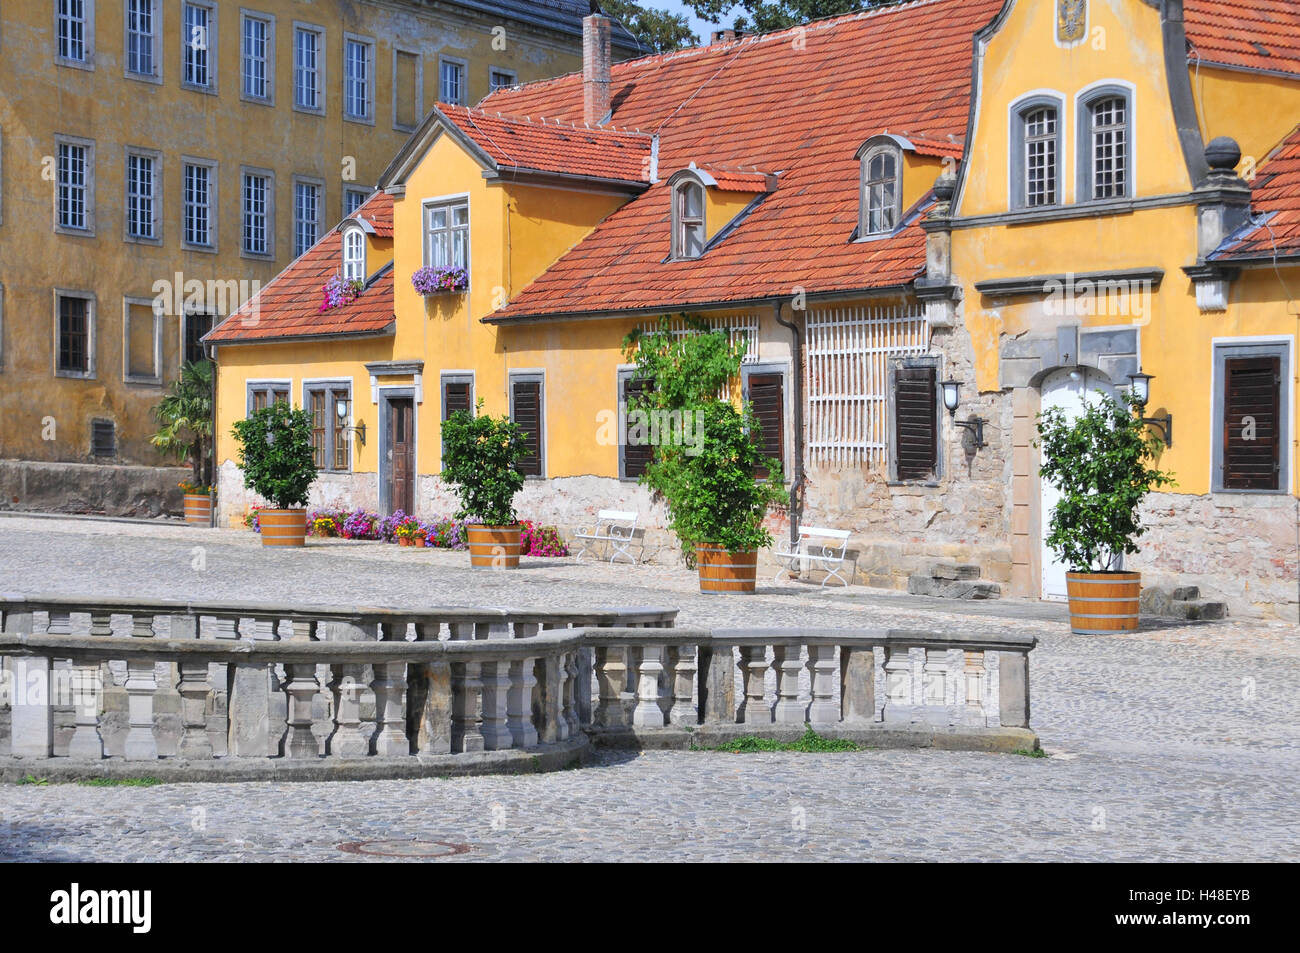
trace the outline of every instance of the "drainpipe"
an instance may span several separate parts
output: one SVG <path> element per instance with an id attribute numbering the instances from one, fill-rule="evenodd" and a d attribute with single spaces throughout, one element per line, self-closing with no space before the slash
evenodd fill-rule
<path id="1" fill-rule="evenodd" d="M 793 420 L 794 444 L 794 472 L 790 490 L 790 542 L 792 547 L 798 542 L 797 528 L 801 518 L 800 506 L 805 479 L 804 462 L 804 453 L 802 357 L 802 342 L 800 330 L 797 324 L 784 320 L 782 314 L 784 301 L 777 300 L 774 309 L 776 323 L 792 331 L 792 387 L 795 396 Z"/>
<path id="2" fill-rule="evenodd" d="M 217 361 L 217 347 L 210 343 L 204 345 L 207 358 L 212 365 L 211 450 L 211 456 L 210 467 L 207 471 L 210 484 L 214 490 L 217 479 L 217 454 L 216 450 L 218 435 L 218 407 L 217 392 L 218 384 Z M 210 528 L 215 528 L 217 524 L 217 503 L 213 500 L 210 509 Z M 201 470 L 205 469 L 201 463 Z"/>

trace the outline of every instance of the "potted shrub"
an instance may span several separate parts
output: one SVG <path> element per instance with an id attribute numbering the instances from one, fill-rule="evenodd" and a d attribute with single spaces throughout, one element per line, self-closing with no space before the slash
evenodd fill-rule
<path id="1" fill-rule="evenodd" d="M 517 466 L 526 454 L 525 433 L 507 417 L 495 418 L 462 410 L 451 415 L 443 424 L 443 480 L 452 486 L 461 504 L 455 517 L 468 521 L 466 532 L 472 568 L 510 569 L 519 567 L 520 528 L 513 504 L 514 498 L 526 480 Z"/>
<path id="2" fill-rule="evenodd" d="M 245 486 L 272 503 L 272 507 L 257 509 L 257 519 L 264 546 L 304 546 L 306 527 L 306 505 L 310 488 L 317 475 L 311 444 L 311 416 L 304 410 L 293 410 L 286 403 L 278 402 L 272 406 L 255 411 L 246 419 L 234 422 L 233 432 L 239 443 Z"/>
<path id="3" fill-rule="evenodd" d="M 1172 475 L 1153 468 L 1151 462 L 1159 452 L 1160 441 L 1149 433 L 1129 396 L 1117 400 L 1103 396 L 1072 422 L 1058 408 L 1039 415 L 1038 431 L 1043 460 L 1039 474 L 1058 488 L 1061 497 L 1049 519 L 1046 545 L 1068 565 L 1067 582 L 1072 632 L 1079 634 L 1102 634 L 1118 631 L 1134 631 L 1138 628 L 1141 576 L 1121 569 L 1124 556 L 1140 551 L 1136 541 L 1145 533 L 1138 511 L 1143 499 L 1155 488 L 1173 485 Z"/>
<path id="4" fill-rule="evenodd" d="M 207 359 L 185 364 L 163 398 L 151 411 L 160 427 L 149 440 L 163 455 L 188 463 L 192 470 L 192 478 L 179 484 L 184 496 L 184 513 L 187 524 L 212 526 L 213 366 Z"/>
<path id="5" fill-rule="evenodd" d="M 755 592 L 758 549 L 773 544 L 764 522 L 769 505 L 787 500 L 780 461 L 763 457 L 759 425 L 748 406 L 739 407 L 717 396 L 738 376 L 745 346 L 693 319 L 695 334 L 673 334 L 665 320 L 658 332 L 631 334 L 624 343 L 629 358 L 637 363 L 638 376 L 652 385 L 632 400 L 632 412 L 661 415 L 660 442 L 641 480 L 667 502 L 669 525 L 681 543 L 688 562 L 695 564 L 702 593 Z M 754 475 L 766 467 L 766 478 Z"/>

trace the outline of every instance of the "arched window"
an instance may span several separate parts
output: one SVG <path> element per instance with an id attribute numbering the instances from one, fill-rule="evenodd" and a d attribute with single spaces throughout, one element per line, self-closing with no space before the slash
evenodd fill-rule
<path id="1" fill-rule="evenodd" d="M 1131 92 L 1123 87 L 1113 84 L 1089 90 L 1078 103 L 1079 129 L 1078 195 L 1080 201 L 1091 201 L 1126 198 L 1132 195 L 1133 144 L 1132 127 L 1133 110 Z"/>
<path id="2" fill-rule="evenodd" d="M 1012 182 L 1011 204 L 1013 208 L 1038 208 L 1060 205 L 1063 200 L 1062 100 L 1050 95 L 1036 95 L 1017 104 L 1013 109 L 1011 144 Z"/>
<path id="3" fill-rule="evenodd" d="M 365 281 L 366 275 L 366 254 L 364 232 L 359 228 L 353 227 L 345 230 L 343 234 L 343 277 L 345 281 L 356 280 Z"/>
<path id="4" fill-rule="evenodd" d="M 861 167 L 861 235 L 874 235 L 890 233 L 897 227 L 901 212 L 900 162 L 898 149 L 887 146 L 872 148 L 864 156 Z"/>
<path id="5" fill-rule="evenodd" d="M 673 239 L 672 256 L 677 259 L 697 259 L 703 254 L 706 238 L 705 218 L 704 214 L 705 196 L 703 184 L 693 178 L 687 178 L 673 188 Z"/>

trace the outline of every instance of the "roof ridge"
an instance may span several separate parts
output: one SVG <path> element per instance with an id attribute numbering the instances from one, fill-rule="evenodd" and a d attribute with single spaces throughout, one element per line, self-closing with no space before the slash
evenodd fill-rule
<path id="1" fill-rule="evenodd" d="M 592 125 L 553 117 L 549 119 L 543 116 L 534 119 L 531 115 L 523 116 L 485 109 L 481 107 L 471 107 L 457 106 L 465 111 L 467 116 L 472 121 L 475 115 L 485 118 L 495 118 L 505 122 L 511 122 L 537 128 L 560 127 L 629 136 L 637 136 L 648 139 L 653 139 L 653 133 L 627 127 L 619 127 L 608 125 Z"/>

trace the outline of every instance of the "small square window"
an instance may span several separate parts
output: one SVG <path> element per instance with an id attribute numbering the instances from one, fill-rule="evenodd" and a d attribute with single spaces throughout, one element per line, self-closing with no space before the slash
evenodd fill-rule
<path id="1" fill-rule="evenodd" d="M 96 458 L 110 458 L 115 457 L 117 453 L 115 424 L 113 420 L 99 419 L 92 419 L 91 424 L 91 455 Z"/>

